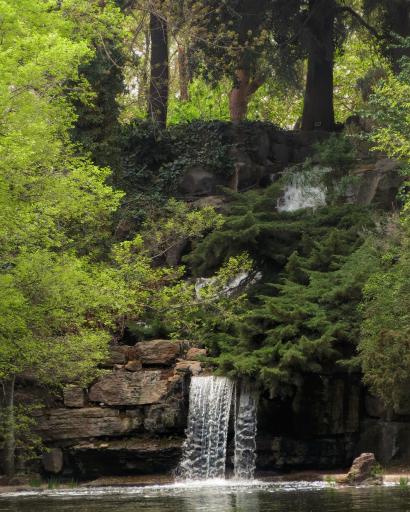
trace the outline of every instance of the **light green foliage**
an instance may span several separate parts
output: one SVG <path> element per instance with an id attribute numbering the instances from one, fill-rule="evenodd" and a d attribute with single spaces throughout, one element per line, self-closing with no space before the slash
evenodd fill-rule
<path id="1" fill-rule="evenodd" d="M 364 106 L 364 100 L 360 85 L 366 77 L 375 70 L 388 69 L 386 61 L 382 58 L 377 50 L 375 43 L 371 40 L 368 34 L 361 32 L 352 32 L 346 40 L 342 49 L 338 49 L 336 53 L 334 72 L 334 101 L 336 122 L 345 122 L 348 117 L 361 111 Z"/>
<path id="2" fill-rule="evenodd" d="M 249 103 L 248 112 L 248 120 L 268 121 L 284 129 L 293 129 L 297 122 L 301 117 L 303 105 L 303 95 L 300 89 L 292 87 L 288 84 L 284 84 L 275 77 L 266 81 L 256 92 L 252 97 Z"/>
<path id="3" fill-rule="evenodd" d="M 401 226 L 392 224 L 390 228 L 394 227 L 394 231 L 389 234 L 385 243 L 380 248 L 380 270 L 371 276 L 365 287 L 365 300 L 363 304 L 364 320 L 359 351 L 364 374 L 364 380 L 378 396 L 382 398 L 387 405 L 397 407 L 408 401 L 408 388 L 410 381 L 410 251 L 410 205 L 408 201 L 403 211 Z"/>
<path id="4" fill-rule="evenodd" d="M 394 216 L 373 244 L 379 249 L 379 271 L 371 276 L 365 288 L 365 299 L 362 306 L 365 320 L 363 324 L 359 353 L 364 375 L 364 380 L 370 387 L 388 406 L 397 407 L 408 402 L 408 392 L 410 380 L 410 201 L 408 196 L 404 195 L 404 204 L 399 222 Z M 377 124 L 371 138 L 376 148 L 386 152 L 389 156 L 399 158 L 403 164 L 404 172 L 409 169 L 410 157 L 409 133 L 410 113 L 409 92 L 410 64 L 407 58 L 403 63 L 402 72 L 397 76 L 391 75 L 379 85 L 371 99 L 371 114 Z"/>
<path id="5" fill-rule="evenodd" d="M 44 449 L 42 441 L 39 435 L 34 432 L 34 428 L 36 423 L 34 413 L 40 408 L 40 404 L 33 404 L 29 405 L 25 404 L 18 404 L 14 407 L 15 429 L 15 437 L 16 447 L 19 453 L 19 458 L 24 461 L 29 461 L 38 458 L 41 453 Z M 4 408 L 0 410 L 0 439 L 4 438 L 7 434 L 5 431 L 5 425 L 7 425 L 7 419 L 9 412 Z"/>
<path id="6" fill-rule="evenodd" d="M 373 118 L 376 123 L 376 128 L 371 135 L 371 139 L 375 150 L 379 150 L 385 152 L 390 156 L 408 162 L 410 158 L 410 63 L 408 60 L 404 62 L 401 73 L 397 75 L 390 73 L 387 78 L 383 80 L 379 83 L 369 101 L 369 115 Z"/>
<path id="7" fill-rule="evenodd" d="M 229 121 L 230 117 L 229 110 L 229 84 L 224 81 L 211 85 L 201 78 L 195 78 L 189 85 L 189 100 L 182 102 L 178 97 L 172 96 L 169 103 L 168 123 L 169 125 L 198 120 L 208 121 L 217 120 Z"/>
<path id="8" fill-rule="evenodd" d="M 399 483 L 400 488 L 405 489 L 407 489 L 409 486 L 409 478 L 407 477 L 401 477 L 400 476 Z"/>
<path id="9" fill-rule="evenodd" d="M 216 213 L 213 207 L 205 207 L 200 209 L 190 207 L 187 203 L 173 199 L 170 199 L 160 211 L 160 215 L 152 216 L 143 224 L 141 232 L 146 247 L 154 260 L 165 256 L 170 251 L 187 242 L 202 238 L 204 234 L 222 225 L 223 221 L 222 215 Z"/>
<path id="10" fill-rule="evenodd" d="M 66 35 L 70 25 L 56 12 L 50 12 L 48 2 L 24 0 L 17 2 L 2 0 L 0 4 L 0 11 L 2 18 L 2 37 L 0 47 L 0 106 L 2 114 L 0 120 L 1 127 L 0 156 L 2 175 L 19 177 L 16 171 L 30 168 L 36 171 L 52 166 L 58 157 L 66 139 L 67 130 L 73 122 L 73 113 L 62 93 L 66 80 L 78 81 L 78 65 L 92 55 L 84 41 L 75 42 Z"/>
<path id="11" fill-rule="evenodd" d="M 244 287 L 235 288 L 233 284 L 238 276 L 246 274 L 252 277 L 253 263 L 247 254 L 242 254 L 230 257 L 212 277 L 202 282 L 200 287 L 196 287 L 194 283 L 181 281 L 172 286 L 163 289 L 161 293 L 156 297 L 153 304 L 154 310 L 158 312 L 170 336 L 176 338 L 190 339 L 194 341 L 204 341 L 217 334 L 221 327 L 230 325 L 236 320 L 239 313 L 247 302 L 246 291 Z"/>
<path id="12" fill-rule="evenodd" d="M 185 206 L 175 202 L 169 204 L 169 215 L 162 235 L 160 229 L 146 226 L 146 244 L 141 236 L 110 248 L 112 232 L 112 217 L 123 195 L 106 184 L 111 171 L 99 168 L 77 153 L 78 149 L 70 143 L 69 132 L 75 119 L 71 97 L 66 95 L 67 82 L 74 89 L 84 87 L 77 69 L 91 56 L 86 37 L 92 39 L 94 32 L 89 34 L 81 20 L 94 18 L 93 3 L 63 2 L 63 11 L 50 9 L 50 3 L 38 0 L 27 2 L 0 2 L 5 21 L 0 49 L 3 54 L 0 82 L 3 117 L 0 139 L 0 208 L 3 214 L 0 220 L 0 377 L 6 379 L 29 368 L 45 383 L 58 384 L 69 376 L 84 384 L 95 375 L 96 367 L 105 357 L 109 340 L 114 332 L 121 333 L 127 318 L 139 319 L 161 291 L 181 277 L 183 270 L 154 266 L 147 246 L 155 241 L 159 246 L 174 236 L 195 238 L 218 222 L 218 216 L 210 209 L 188 212 Z M 105 24 L 111 20 L 109 12 Z"/>

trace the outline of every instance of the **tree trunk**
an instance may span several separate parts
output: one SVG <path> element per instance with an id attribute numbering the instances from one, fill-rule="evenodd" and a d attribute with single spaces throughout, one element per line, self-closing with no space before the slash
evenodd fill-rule
<path id="1" fill-rule="evenodd" d="M 333 97 L 334 38 L 334 29 L 336 6 L 334 0 L 310 0 L 309 20 L 307 24 L 308 56 L 308 65 L 303 114 L 301 126 L 301 130 L 318 130 L 333 131 L 335 127 Z"/>
<path id="2" fill-rule="evenodd" d="M 189 84 L 190 80 L 189 73 L 188 58 L 186 50 L 183 46 L 178 46 L 178 68 L 179 74 L 180 96 L 180 101 L 189 101 Z"/>
<path id="3" fill-rule="evenodd" d="M 410 6 L 408 0 L 389 0 L 388 7 L 389 23 L 391 32 L 398 35 L 403 38 L 406 38 L 410 36 Z M 401 48 L 403 47 L 396 48 L 394 46 L 388 48 L 388 52 L 391 58 L 394 72 L 399 73 L 401 69 L 400 61 L 402 57 L 410 57 L 410 48 Z"/>
<path id="4" fill-rule="evenodd" d="M 5 432 L 4 436 L 3 463 L 4 469 L 6 476 L 10 477 L 14 476 L 15 472 L 15 421 L 14 398 L 15 376 L 14 376 L 4 384 L 4 422 Z"/>
<path id="5" fill-rule="evenodd" d="M 264 82 L 264 78 L 256 78 L 250 82 L 249 72 L 243 68 L 239 68 L 236 72 L 235 83 L 230 95 L 229 99 L 230 117 L 232 122 L 239 122 L 245 120 L 247 115 L 249 101 L 252 96 Z"/>
<path id="6" fill-rule="evenodd" d="M 150 20 L 151 50 L 150 73 L 150 86 L 148 103 L 149 113 L 149 117 L 154 123 L 163 128 L 166 127 L 168 102 L 169 74 L 168 49 L 168 40 L 167 25 L 166 21 L 154 13 L 150 13 Z"/>

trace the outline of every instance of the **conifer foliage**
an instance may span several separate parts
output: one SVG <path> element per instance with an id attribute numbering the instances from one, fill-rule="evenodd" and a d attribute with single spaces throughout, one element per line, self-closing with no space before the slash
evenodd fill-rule
<path id="1" fill-rule="evenodd" d="M 332 371 L 337 362 L 352 355 L 359 338 L 360 324 L 359 304 L 362 298 L 362 288 L 376 262 L 372 250 L 365 242 L 364 232 L 371 226 L 370 211 L 350 205 L 327 207 L 315 211 L 303 210 L 293 213 L 277 212 L 275 205 L 277 190 L 275 186 L 261 193 L 251 192 L 233 197 L 230 214 L 220 230 L 215 231 L 197 246 L 190 260 L 203 270 L 208 262 L 212 265 L 231 255 L 236 251 L 248 251 L 262 275 L 261 281 L 250 290 L 248 303 L 229 326 L 222 326 L 210 335 L 210 345 L 213 351 L 213 361 L 222 372 L 233 377 L 247 377 L 257 381 L 272 392 L 288 393 L 302 384 L 304 373 Z"/>

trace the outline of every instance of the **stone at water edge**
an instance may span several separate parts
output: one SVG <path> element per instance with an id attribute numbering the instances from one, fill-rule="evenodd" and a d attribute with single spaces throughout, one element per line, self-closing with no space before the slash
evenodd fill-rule
<path id="1" fill-rule="evenodd" d="M 355 484 L 362 483 L 382 483 L 382 476 L 379 471 L 380 467 L 373 453 L 363 453 L 354 460 L 350 469 L 343 483 Z"/>
<path id="2" fill-rule="evenodd" d="M 63 468 L 63 451 L 59 448 L 53 448 L 43 454 L 42 459 L 42 464 L 46 472 L 50 473 L 57 474 L 61 472 Z"/>

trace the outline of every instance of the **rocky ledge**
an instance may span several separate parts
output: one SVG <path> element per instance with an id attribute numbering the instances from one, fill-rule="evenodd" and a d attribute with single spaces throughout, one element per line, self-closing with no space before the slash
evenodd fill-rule
<path id="1" fill-rule="evenodd" d="M 106 373 L 95 381 L 87 390 L 74 385 L 67 386 L 63 391 L 61 406 L 42 410 L 37 416 L 37 430 L 49 449 L 43 458 L 43 468 L 48 473 L 71 475 L 81 479 L 93 478 L 101 475 L 124 474 L 143 474 L 172 471 L 179 460 L 188 410 L 188 400 L 189 382 L 191 375 L 198 375 L 203 371 L 199 358 L 206 353 L 203 349 L 192 348 L 184 341 L 155 340 L 138 343 L 134 346 L 117 346 L 112 348 L 109 360 L 105 363 Z"/>

